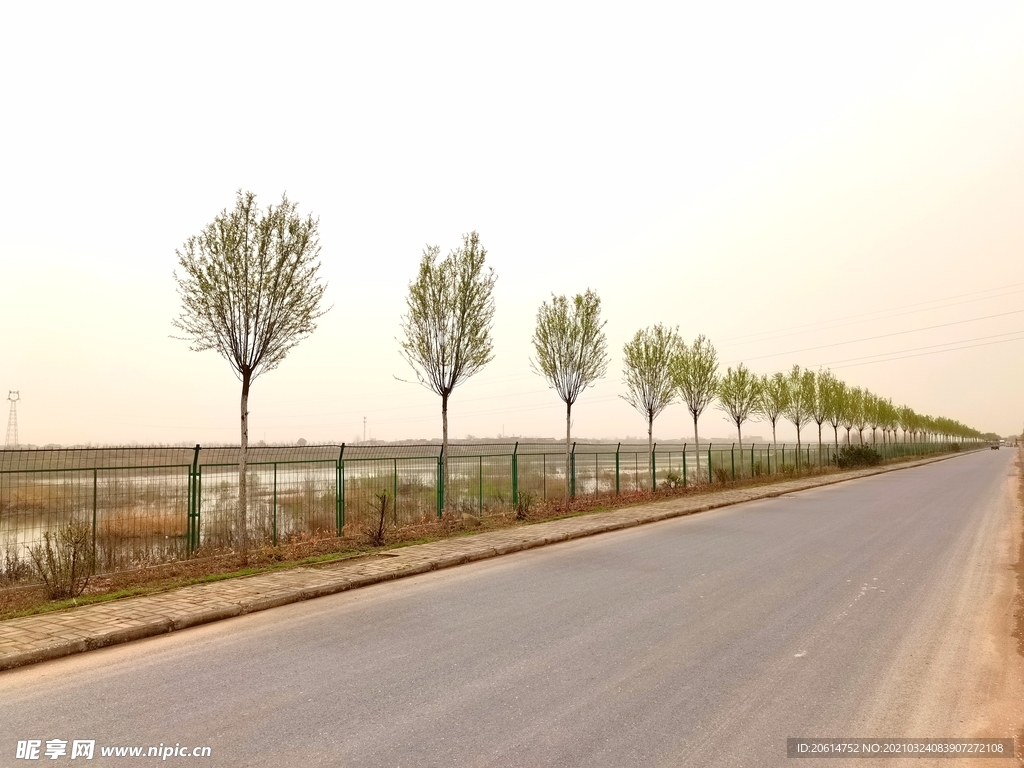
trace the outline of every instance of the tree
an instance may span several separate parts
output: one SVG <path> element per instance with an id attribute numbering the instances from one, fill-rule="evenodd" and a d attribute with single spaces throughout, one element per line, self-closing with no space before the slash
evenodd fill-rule
<path id="1" fill-rule="evenodd" d="M 787 377 L 787 383 L 790 395 L 789 402 L 784 414 L 788 420 L 795 424 L 797 432 L 797 463 L 799 463 L 802 427 L 811 421 L 813 402 L 815 395 L 815 376 L 813 371 L 800 369 L 799 365 L 794 365 Z"/>
<path id="2" fill-rule="evenodd" d="M 565 499 L 569 499 L 571 470 L 571 409 L 580 394 L 605 374 L 608 362 L 606 337 L 603 331 L 606 322 L 600 319 L 600 297 L 588 288 L 585 294 L 577 294 L 571 302 L 564 296 L 552 296 L 551 303 L 543 302 L 537 313 L 537 324 L 532 340 L 535 356 L 530 363 L 536 372 L 546 378 L 566 405 L 566 478 Z"/>
<path id="3" fill-rule="evenodd" d="M 858 386 L 847 389 L 842 417 L 842 423 L 847 431 L 847 444 L 851 446 L 851 431 L 854 426 L 858 424 L 863 406 L 863 390 Z"/>
<path id="4" fill-rule="evenodd" d="M 828 397 L 828 414 L 827 419 L 834 431 L 837 454 L 839 449 L 838 430 L 843 421 L 847 406 L 849 390 L 846 384 L 834 376 L 827 387 Z"/>
<path id="5" fill-rule="evenodd" d="M 486 251 L 480 243 L 477 231 L 463 236 L 462 246 L 450 252 L 445 259 L 438 261 L 439 246 L 427 246 L 422 254 L 417 278 L 409 284 L 406 313 L 401 320 L 402 338 L 400 342 L 403 355 L 415 372 L 420 383 L 441 397 L 442 431 L 441 465 L 444 485 L 448 487 L 448 406 L 453 390 L 478 372 L 493 359 L 491 332 L 495 310 L 493 290 L 496 279 L 492 268 L 485 271 Z"/>
<path id="6" fill-rule="evenodd" d="M 815 378 L 815 390 L 811 413 L 812 418 L 818 428 L 819 454 L 819 462 L 822 454 L 822 426 L 829 418 L 831 410 L 834 390 L 837 381 L 831 371 L 827 370 L 818 372 Z"/>
<path id="7" fill-rule="evenodd" d="M 770 421 L 772 426 L 773 444 L 777 444 L 776 431 L 776 426 L 789 404 L 790 394 L 787 380 L 784 374 L 776 373 L 770 377 L 762 374 L 760 381 L 760 397 L 758 405 L 758 412 Z"/>
<path id="8" fill-rule="evenodd" d="M 759 379 L 740 362 L 735 370 L 730 367 L 719 382 L 717 393 L 719 403 L 718 407 L 728 415 L 737 428 L 739 445 L 742 452 L 742 441 L 741 424 L 756 414 L 761 395 Z"/>
<path id="9" fill-rule="evenodd" d="M 682 342 L 677 330 L 668 328 L 660 324 L 637 331 L 632 340 L 623 346 L 623 376 L 628 394 L 620 396 L 646 418 L 648 430 L 648 457 L 652 486 L 654 482 L 653 433 L 653 421 L 671 402 L 675 395 L 676 388 L 672 373 L 672 364 L 679 352 Z"/>
<path id="10" fill-rule="evenodd" d="M 183 311 L 172 324 L 183 333 L 194 351 L 215 350 L 229 362 L 242 384 L 239 466 L 238 545 L 244 560 L 248 554 L 247 505 L 248 398 L 252 382 L 261 374 L 277 367 L 291 349 L 316 329 L 315 321 L 327 311 L 319 308 L 326 286 L 319 281 L 319 221 L 311 216 L 299 217 L 296 205 L 283 195 L 279 204 L 260 211 L 253 193 L 238 191 L 234 210 L 224 210 L 196 236 L 190 237 L 176 254 L 182 274 L 174 273 Z"/>
<path id="11" fill-rule="evenodd" d="M 715 397 L 718 385 L 717 370 L 718 366 L 717 353 L 710 341 L 704 336 L 700 334 L 691 346 L 681 346 L 673 367 L 673 376 L 681 398 L 686 405 L 693 419 L 694 425 L 697 477 L 701 478 L 698 426 L 698 418 Z"/>

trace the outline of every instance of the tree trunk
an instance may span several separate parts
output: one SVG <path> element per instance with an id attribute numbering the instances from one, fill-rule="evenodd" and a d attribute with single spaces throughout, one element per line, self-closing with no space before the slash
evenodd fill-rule
<path id="1" fill-rule="evenodd" d="M 248 548 L 247 525 L 247 462 L 248 440 L 248 399 L 251 382 L 251 372 L 244 369 L 242 373 L 241 416 L 241 426 L 239 459 L 238 506 L 238 546 L 243 563 L 247 563 Z"/>
<path id="2" fill-rule="evenodd" d="M 797 445 L 796 460 L 795 465 L 798 471 L 800 467 L 801 449 L 801 427 L 799 423 L 796 424 L 797 436 Z"/>
<path id="3" fill-rule="evenodd" d="M 442 514 L 446 514 L 449 507 L 448 501 L 450 484 L 449 485 L 448 458 L 448 400 L 450 393 L 442 393 L 442 439 L 441 462 L 441 474 L 443 481 L 444 493 Z M 398 502 L 395 499 L 393 503 Z"/>
<path id="4" fill-rule="evenodd" d="M 776 421 L 773 420 L 772 423 L 773 445 L 777 447 L 776 428 Z"/>
<path id="5" fill-rule="evenodd" d="M 649 410 L 648 415 L 648 450 L 649 470 L 651 481 L 651 488 L 656 489 L 656 483 L 653 450 L 653 415 Z"/>
<path id="6" fill-rule="evenodd" d="M 698 417 L 695 413 L 693 416 L 695 440 L 696 461 L 697 473 L 697 479 L 698 483 L 702 482 L 703 475 L 701 474 L 700 461 L 700 448 L 698 432 Z"/>
<path id="7" fill-rule="evenodd" d="M 571 448 L 570 444 L 571 438 L 571 403 L 567 401 L 566 404 L 567 408 L 566 423 L 566 445 L 565 449 L 566 453 L 565 466 L 565 491 L 564 496 L 566 507 L 568 507 L 570 496 L 571 470 Z"/>

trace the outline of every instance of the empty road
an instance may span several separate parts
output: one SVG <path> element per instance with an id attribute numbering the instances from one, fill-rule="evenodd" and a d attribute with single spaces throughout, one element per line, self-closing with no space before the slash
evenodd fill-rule
<path id="1" fill-rule="evenodd" d="M 162 637 L 0 674 L 0 765 L 30 765 L 14 758 L 17 739 L 94 739 L 101 745 L 210 745 L 213 757 L 186 762 L 222 766 L 784 766 L 787 736 L 927 737 L 1016 736 L 1021 723 L 1010 701 L 1020 693 L 1008 678 L 1009 610 L 1020 521 L 1013 503 L 1013 450 L 981 452 L 916 468 L 539 549 L 243 617 Z M 158 759 L 102 759 L 89 764 L 153 765 Z M 802 760 L 796 766 L 848 764 L 843 760 Z"/>

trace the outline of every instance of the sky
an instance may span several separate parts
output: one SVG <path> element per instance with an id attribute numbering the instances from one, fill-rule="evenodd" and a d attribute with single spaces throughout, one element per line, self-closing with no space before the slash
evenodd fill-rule
<path id="1" fill-rule="evenodd" d="M 724 368 L 742 362 L 758 373 L 819 366 L 921 413 L 954 418 L 980 430 L 1014 435 L 1024 422 L 1024 4 L 996 3 L 482 3 L 91 3 L 7 4 L 0 30 L 0 395 L 18 389 L 19 442 L 26 444 L 238 443 L 240 385 L 225 360 L 172 337 L 180 305 L 173 276 L 180 246 L 248 189 L 266 206 L 286 195 L 319 221 L 326 312 L 314 333 L 252 386 L 249 436 L 272 443 L 440 438 L 440 398 L 419 385 L 399 351 L 400 320 L 422 250 L 436 244 L 444 254 L 477 230 L 496 274 L 493 362 L 454 392 L 449 410 L 452 437 L 523 438 L 564 436 L 564 405 L 529 366 L 537 308 L 552 296 L 594 290 L 601 297 L 610 361 L 607 375 L 582 394 L 574 409 L 573 434 L 582 440 L 643 437 L 645 421 L 622 400 L 621 347 L 638 329 L 660 322 L 712 340 Z M 690 415 L 677 403 L 654 422 L 656 439 L 692 437 Z M 701 417 L 700 435 L 727 438 L 735 431 L 714 406 Z M 771 426 L 752 422 L 743 435 L 767 437 Z M 791 425 L 779 427 L 779 440 L 796 436 Z"/>

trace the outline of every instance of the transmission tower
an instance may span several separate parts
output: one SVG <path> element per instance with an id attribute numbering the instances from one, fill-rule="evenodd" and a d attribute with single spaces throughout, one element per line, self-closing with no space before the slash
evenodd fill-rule
<path id="1" fill-rule="evenodd" d="M 5 447 L 10 448 L 18 447 L 17 403 L 20 399 L 19 391 L 9 391 L 8 399 L 10 403 L 9 417 L 6 435 Z"/>

